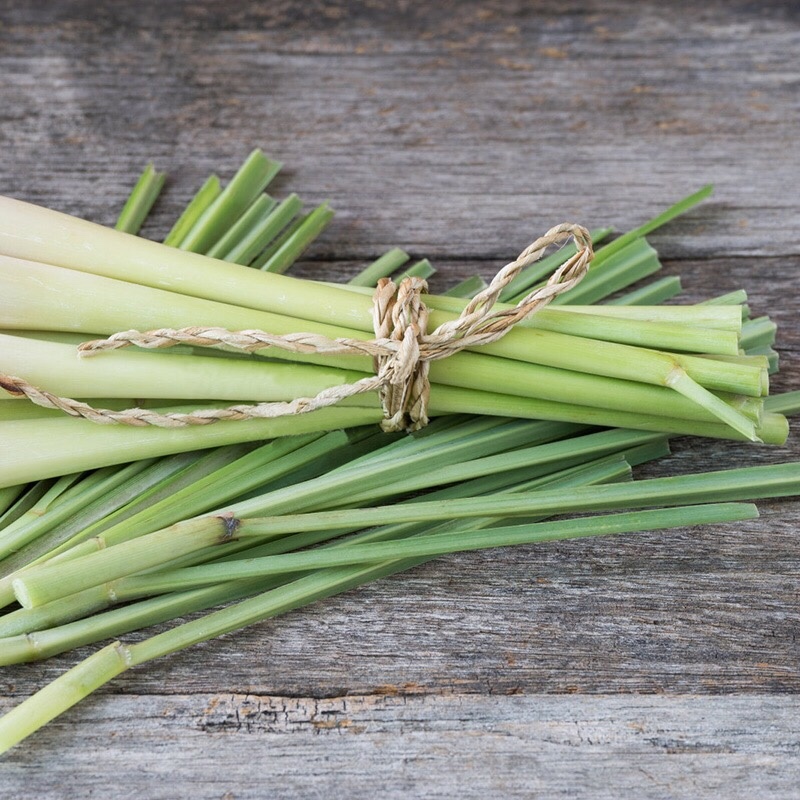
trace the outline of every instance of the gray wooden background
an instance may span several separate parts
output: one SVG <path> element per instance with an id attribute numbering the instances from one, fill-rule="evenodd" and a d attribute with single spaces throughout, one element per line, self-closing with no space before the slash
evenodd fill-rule
<path id="1" fill-rule="evenodd" d="M 405 2 L 20 2 L 0 0 L 0 191 L 110 224 L 144 163 L 152 159 L 172 177 L 146 234 L 161 235 L 202 179 L 213 170 L 227 177 L 254 145 L 287 163 L 277 192 L 296 191 L 310 202 L 330 198 L 339 215 L 298 272 L 316 277 L 342 274 L 393 245 L 433 258 L 441 273 L 433 288 L 477 270 L 487 276 L 547 227 L 563 219 L 627 229 L 707 181 L 717 184 L 714 200 L 651 238 L 672 271 L 682 274 L 689 300 L 745 286 L 755 309 L 778 320 L 784 369 L 776 388 L 800 388 L 798 304 L 800 9 L 797 2 Z M 576 542 L 447 559 L 132 671 L 0 761 L 2 797 L 226 798 L 589 797 L 787 798 L 800 796 L 800 648 L 798 503 L 763 502 L 761 520 L 742 525 Z M 800 458 L 797 436 L 783 449 L 678 440 L 673 457 L 642 475 Z M 8 708 L 75 662 L 68 656 L 0 672 L 0 710 Z"/>

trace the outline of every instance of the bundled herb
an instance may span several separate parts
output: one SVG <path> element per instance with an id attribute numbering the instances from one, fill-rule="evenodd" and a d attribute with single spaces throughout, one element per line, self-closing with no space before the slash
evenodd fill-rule
<path id="1" fill-rule="evenodd" d="M 174 430 L 98 426 L 13 400 L 0 402 L 0 430 L 23 447 L 48 434 L 79 439 L 88 452 L 69 457 L 57 452 L 8 471 L 0 497 L 0 605 L 12 607 L 0 620 L 0 665 L 34 660 L 187 615 L 223 606 L 131 646 L 116 642 L 100 650 L 0 720 L 0 751 L 5 750 L 121 672 L 176 650 L 455 551 L 748 519 L 758 512 L 746 501 L 800 492 L 800 464 L 791 464 L 631 482 L 631 466 L 666 455 L 669 432 L 781 442 L 786 436 L 785 414 L 800 409 L 796 394 L 765 398 L 768 372 L 775 370 L 774 327 L 767 319 L 750 320 L 743 292 L 695 306 L 656 306 L 681 290 L 675 278 L 656 282 L 593 306 L 659 269 L 658 258 L 643 236 L 708 195 L 705 189 L 645 225 L 599 249 L 585 281 L 487 350 L 459 354 L 433 365 L 432 411 L 441 416 L 415 435 L 377 433 L 371 424 L 382 416 L 377 403 L 364 395 L 338 407 L 269 422 L 255 420 Z M 258 281 L 258 286 L 307 294 L 320 308 L 293 301 L 244 297 L 246 281 L 233 263 L 282 273 L 331 218 L 326 205 L 305 216 L 295 195 L 280 203 L 262 193 L 279 166 L 255 152 L 225 189 L 214 175 L 205 183 L 167 237 L 167 245 L 197 254 L 188 262 L 180 253 L 159 279 L 149 262 L 154 244 L 132 239 L 112 280 L 80 270 L 66 232 L 110 243 L 89 224 L 65 220 L 64 258 L 50 266 L 2 258 L 24 308 L 1 307 L 0 372 L 14 367 L 43 388 L 122 410 L 133 396 L 158 409 L 225 407 L 225 401 L 287 399 L 362 378 L 369 368 L 360 358 L 307 356 L 288 364 L 273 361 L 273 350 L 245 354 L 222 351 L 120 352 L 75 362 L 74 346 L 89 334 L 109 334 L 133 318 L 177 326 L 210 320 L 232 327 L 276 325 L 278 333 L 302 330 L 364 338 L 364 288 L 391 273 L 430 275 L 427 261 L 410 266 L 402 250 L 389 251 L 345 286 Z M 37 300 L 25 286 L 41 267 L 63 295 L 68 310 L 52 319 L 50 331 L 32 330 Z M 164 181 L 148 168 L 131 196 L 117 227 L 136 233 Z M 568 247 L 526 269 L 504 290 L 502 301 L 514 304 L 575 253 Z M 466 298 L 485 287 L 477 276 L 428 301 L 436 324 L 462 311 Z M 57 251 L 34 243 L 36 219 L 18 245 L 26 257 L 53 259 Z M 108 304 L 95 309 L 77 297 L 82 289 L 107 291 Z M 595 515 L 545 522 L 547 516 L 587 512 Z M 626 354 L 645 372 L 642 380 L 622 360 Z M 132 463 L 116 468 L 120 445 Z M 202 252 L 229 264 L 196 260 Z M 152 309 L 130 309 L 138 301 L 155 303 Z M 609 235 L 605 229 L 591 233 L 595 243 Z"/>

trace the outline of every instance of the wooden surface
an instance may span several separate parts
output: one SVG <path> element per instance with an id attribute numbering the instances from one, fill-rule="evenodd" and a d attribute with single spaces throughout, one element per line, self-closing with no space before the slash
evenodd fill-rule
<path id="1" fill-rule="evenodd" d="M 690 300 L 745 286 L 757 314 L 769 311 L 779 324 L 784 369 L 775 388 L 800 388 L 800 326 L 797 322 L 800 210 L 797 122 L 800 103 L 800 14 L 796 3 L 512 2 L 414 4 L 306 2 L 14 3 L 2 0 L 0 8 L 0 182 L 3 192 L 110 224 L 144 163 L 152 158 L 172 179 L 145 233 L 160 236 L 203 178 L 214 169 L 226 178 L 254 145 L 287 163 L 277 193 L 296 191 L 310 202 L 330 198 L 339 215 L 297 274 L 337 276 L 393 245 L 433 258 L 441 272 L 440 287 L 477 269 L 488 276 L 536 235 L 562 219 L 627 229 L 705 182 L 717 184 L 715 199 L 652 237 L 672 273 L 681 273 Z M 796 502 L 761 503 L 763 517 L 745 524 L 451 557 L 132 671 L 0 761 L 0 792 L 5 797 L 225 798 L 494 797 L 797 797 L 800 780 L 800 548 Z M 649 475 L 800 457 L 797 433 L 787 447 L 770 449 L 677 440 L 674 457 L 639 473 Z M 76 661 L 74 655 L 0 673 L 0 709 L 7 709 Z"/>

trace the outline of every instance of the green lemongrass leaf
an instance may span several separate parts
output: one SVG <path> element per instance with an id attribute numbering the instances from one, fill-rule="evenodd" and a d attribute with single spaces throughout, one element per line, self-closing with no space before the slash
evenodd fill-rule
<path id="1" fill-rule="evenodd" d="M 322 232 L 332 220 L 334 213 L 325 202 L 304 217 L 296 229 L 290 231 L 286 238 L 281 240 L 273 253 L 264 261 L 261 256 L 252 264 L 255 268 L 268 273 L 281 274 L 287 270 Z"/>
<path id="2" fill-rule="evenodd" d="M 752 441 L 761 441 L 756 432 L 756 425 L 743 414 L 718 398 L 695 381 L 681 369 L 676 369 L 669 385 L 681 394 L 702 406 L 715 415 L 722 422 L 729 425 L 744 436 Z"/>
<path id="3" fill-rule="evenodd" d="M 29 482 L 22 484 L 25 488 L 22 494 L 18 494 L 13 502 L 0 516 L 0 531 L 4 529 L 15 521 L 33 507 L 38 500 L 45 494 L 55 481 L 53 479 L 41 480 L 37 479 L 35 483 Z M 8 485 L 13 487 L 18 484 L 9 483 Z"/>
<path id="4" fill-rule="evenodd" d="M 223 257 L 225 261 L 242 265 L 249 265 L 263 249 L 269 245 L 301 210 L 303 202 L 293 193 L 277 206 L 274 211 L 255 225 L 232 247 L 227 251 Z"/>
<path id="5" fill-rule="evenodd" d="M 356 508 L 248 519 L 244 535 L 263 535 L 276 536 L 297 531 L 328 530 L 347 527 L 354 528 L 401 523 L 431 522 L 480 516 L 503 517 L 530 515 L 574 513 L 719 502 L 738 501 L 800 495 L 800 461 L 785 464 L 732 469 L 687 475 L 640 480 L 619 485 L 575 489 L 574 493 L 550 487 L 545 491 L 510 497 L 496 496 L 450 500 L 442 497 L 432 502 L 424 497 L 412 503 L 366 508 Z"/>
<path id="6" fill-rule="evenodd" d="M 71 551 L 68 555 L 72 558 L 125 541 L 140 535 L 200 514 L 228 502 L 255 487 L 268 485 L 303 465 L 316 462 L 330 452 L 340 451 L 346 440 L 345 434 L 339 430 L 326 434 L 313 434 L 285 438 L 268 443 L 237 460 L 201 478 L 140 510 L 137 514 L 127 517 L 97 533 L 97 539 Z"/>
<path id="7" fill-rule="evenodd" d="M 282 165 L 278 162 L 270 160 L 259 150 L 254 150 L 249 156 L 230 182 L 221 193 L 201 215 L 179 244 L 180 249 L 197 253 L 206 252 L 234 223 L 263 191 L 279 171 Z"/>
<path id="8" fill-rule="evenodd" d="M 395 248 L 390 250 L 348 281 L 348 285 L 366 287 L 374 287 L 379 279 L 386 277 L 391 274 L 409 260 L 409 255 L 399 248 Z"/>
<path id="9" fill-rule="evenodd" d="M 649 234 L 673 219 L 685 213 L 708 197 L 713 193 L 713 186 L 709 184 L 705 186 L 698 191 L 682 199 L 663 212 L 637 228 L 624 234 L 598 251 L 593 262 L 593 267 L 598 267 L 630 243 Z"/>
<path id="10" fill-rule="evenodd" d="M 165 245 L 177 247 L 183 242 L 186 236 L 202 215 L 212 204 L 221 193 L 222 190 L 218 176 L 212 174 L 200 188 L 171 229 L 164 241 Z"/>
<path id="11" fill-rule="evenodd" d="M 573 289 L 553 300 L 551 305 L 558 306 L 572 304 L 587 304 L 596 303 L 636 282 L 657 272 L 662 268 L 656 252 L 644 239 L 637 239 L 603 263 L 602 268 L 594 268 L 597 258 L 593 262 L 586 277 Z"/>
<path id="12" fill-rule="evenodd" d="M 605 301 L 608 305 L 619 306 L 655 305 L 673 298 L 682 292 L 681 279 L 677 276 L 669 276 L 649 283 L 618 297 Z"/>
<path id="13" fill-rule="evenodd" d="M 525 295 L 529 289 L 542 280 L 548 278 L 557 268 L 563 264 L 576 253 L 576 247 L 572 242 L 560 248 L 555 252 L 526 268 L 504 288 L 499 297 L 501 302 L 510 303 Z M 612 228 L 603 228 L 590 231 L 591 240 L 594 245 L 606 238 L 612 232 Z"/>
<path id="14" fill-rule="evenodd" d="M 11 508 L 27 488 L 25 484 L 13 485 L 0 489 L 0 521 L 4 514 Z"/>
<path id="15" fill-rule="evenodd" d="M 748 299 L 747 293 L 744 289 L 739 289 L 701 302 L 700 305 L 745 305 Z"/>
<path id="16" fill-rule="evenodd" d="M 107 607 L 117 600 L 130 600 L 142 595 L 135 578 L 115 582 L 32 610 L 22 609 L 1 619 L 2 636 L 14 636 L 19 633 L 31 634 L 20 639 L 5 639 L 0 650 L 0 665 L 45 657 L 78 646 L 125 633 L 145 625 L 153 625 L 177 616 L 267 590 L 266 579 L 234 582 L 186 593 L 176 593 L 112 610 L 85 620 L 77 619 L 85 613 Z M 460 483 L 432 493 L 429 498 L 467 497 L 477 493 L 517 492 L 549 486 L 581 486 L 629 477 L 630 470 L 624 458 L 613 456 L 531 480 L 509 473 L 498 481 L 498 474 Z M 335 548 L 354 543 L 384 541 L 432 532 L 458 531 L 462 523 L 456 519 L 433 527 L 427 524 L 385 526 L 375 531 L 363 532 L 349 539 L 332 543 Z M 253 554 L 283 552 L 322 541 L 320 536 L 300 542 L 301 536 L 284 538 L 270 546 L 246 550 L 233 559 Z M 640 446 L 628 452 L 640 458 L 659 456 L 656 444 Z M 498 517 L 468 520 L 472 529 L 502 522 Z M 40 629 L 48 621 L 59 626 L 51 630 Z M 76 619 L 73 624 L 60 624 L 70 619 Z"/>
<path id="17" fill-rule="evenodd" d="M 224 258 L 234 246 L 258 224 L 268 217 L 278 204 L 276 200 L 266 194 L 260 194 L 244 212 L 212 246 L 203 252 L 210 257 L 219 258 Z"/>
<path id="18" fill-rule="evenodd" d="M 0 751 L 6 750 L 130 666 L 137 665 L 314 601 L 346 590 L 418 563 L 418 558 L 358 569 L 347 567 L 324 570 L 191 622 L 186 623 L 137 644 L 124 647 L 117 642 L 100 651 L 30 698 L 0 720 Z M 752 514 L 752 508 L 741 512 Z"/>
<path id="19" fill-rule="evenodd" d="M 155 171 L 153 164 L 149 162 L 136 184 L 124 206 L 115 225 L 116 230 L 133 234 L 137 234 L 147 216 L 162 190 L 166 177 L 166 173 L 159 173 Z"/>
<path id="20" fill-rule="evenodd" d="M 215 448 L 211 451 L 183 453 L 133 464 L 147 464 L 146 468 L 140 473 L 131 464 L 131 475 L 115 490 L 109 492 L 97 502 L 88 505 L 65 524 L 60 526 L 42 542 L 42 546 L 50 545 L 41 554 L 42 560 L 59 559 L 62 553 L 71 552 L 81 544 L 157 505 L 166 499 L 176 496 L 185 488 L 217 472 L 249 450 L 250 444 Z"/>
<path id="21" fill-rule="evenodd" d="M 435 274 L 436 270 L 427 259 L 422 259 L 414 264 L 406 270 L 398 274 L 394 279 L 397 284 L 406 278 L 411 277 L 419 278 L 425 280 Z"/>
<path id="22" fill-rule="evenodd" d="M 33 609 L 22 609 L 0 618 L 0 636 L 6 637 L 40 630 L 53 625 L 62 626 L 56 631 L 49 631 L 28 640 L 29 656 L 36 653 L 40 657 L 60 651 L 70 642 L 89 643 L 96 640 L 85 636 L 115 636 L 133 629 L 139 624 L 151 624 L 168 619 L 173 615 L 209 606 L 182 606 L 177 611 L 173 602 L 140 605 L 135 609 L 119 609 L 105 615 L 102 622 L 96 618 L 67 627 L 62 624 L 124 600 L 130 600 L 140 595 L 135 586 L 127 588 L 123 580 Z M 433 492 L 427 496 L 432 499 L 473 496 L 479 494 L 515 491 L 545 485 L 582 485 L 629 476 L 630 469 L 622 456 L 612 456 L 537 479 L 527 480 L 527 473 L 523 470 L 492 474 Z M 382 530 L 382 536 L 388 538 L 422 532 L 430 527 L 404 525 Z M 435 423 L 424 430 L 428 448 L 434 439 L 451 438 L 447 428 Z M 660 453 L 657 443 L 627 450 L 634 458 L 657 457 Z M 0 648 L 0 664 L 14 663 L 20 650 L 10 642 L 5 642 L 6 647 Z M 486 420 L 463 421 L 454 427 L 461 428 L 466 437 L 485 427 Z M 213 594 L 212 600 L 203 595 L 208 604 L 237 598 Z M 257 583 L 240 596 L 264 590 L 264 586 Z M 298 537 L 283 537 L 290 550 Z M 379 450 L 395 449 L 393 445 L 386 445 Z M 166 616 L 151 617 L 155 610 Z M 249 548 L 240 555 L 259 551 Z M 407 436 L 400 444 L 416 438 Z M 367 539 L 362 536 L 358 540 L 374 540 L 372 535 Z M 321 538 L 317 536 L 311 543 L 319 542 Z M 349 468 L 345 463 L 339 471 Z"/>
<path id="23" fill-rule="evenodd" d="M 765 407 L 770 412 L 788 415 L 795 415 L 800 413 L 800 391 L 790 391 L 774 395 L 765 399 Z"/>
<path id="24" fill-rule="evenodd" d="M 192 567 L 169 571 L 138 579 L 141 585 L 152 584 L 152 591 L 175 591 L 232 580 L 329 568 L 361 563 L 376 563 L 393 559 L 419 558 L 480 549 L 485 549 L 585 537 L 745 520 L 756 518 L 759 513 L 754 505 L 743 503 L 724 503 L 634 512 L 494 528 L 487 531 L 463 531 L 415 537 L 403 541 L 351 545 L 345 548 L 330 548 Z"/>
<path id="25" fill-rule="evenodd" d="M 559 319 L 576 314 L 641 322 L 651 322 L 677 324 L 705 329 L 716 329 L 740 333 L 743 327 L 740 311 L 734 306 L 674 305 L 594 305 L 584 306 L 571 304 L 557 309 L 546 309 L 536 314 L 544 313 L 546 318 L 553 317 Z"/>
<path id="26" fill-rule="evenodd" d="M 104 496 L 129 476 L 129 472 L 112 468 L 97 471 L 86 477 L 70 492 L 66 491 L 81 475 L 63 476 L 40 501 L 36 506 L 0 533 L 0 575 L 7 566 L 3 561 L 51 529 L 72 517 L 87 505 Z M 51 509 L 47 498 L 60 489 L 64 493 L 63 502 L 57 504 Z M 140 463 L 133 470 L 144 469 L 146 465 Z"/>
<path id="27" fill-rule="evenodd" d="M 512 442 L 528 440 L 550 439 L 559 429 L 552 425 L 511 423 L 487 432 L 482 438 L 466 436 L 453 442 L 449 447 L 430 450 L 413 450 L 409 458 L 373 463 L 365 459 L 346 470 L 227 507 L 221 515 L 192 520 L 64 562 L 40 564 L 22 573 L 13 582 L 14 591 L 26 606 L 34 606 L 156 565 L 162 561 L 214 546 L 231 512 L 239 518 L 256 513 L 266 505 L 272 513 L 289 508 L 302 508 L 304 503 L 341 504 L 343 496 L 351 503 L 391 496 L 526 465 L 536 465 L 540 474 L 660 438 L 656 436 L 625 431 L 604 432 L 552 444 L 540 444 L 510 453 L 501 452 Z M 454 457 L 466 453 L 499 453 L 460 464 L 453 464 Z M 415 464 L 424 463 L 425 469 L 412 478 L 401 479 Z M 224 540 L 229 544 L 242 533 L 237 529 Z M 55 584 L 48 575 L 60 576 Z M 371 485 L 365 490 L 365 480 Z"/>
<path id="28" fill-rule="evenodd" d="M 0 563 L 0 606 L 12 601 L 9 595 L 10 585 L 5 578 L 19 569 L 56 555 L 60 547 L 85 531 L 89 536 L 93 525 L 124 506 L 155 482 L 197 459 L 197 454 L 190 453 L 158 460 L 154 459 L 134 462 L 123 467 L 108 468 L 106 474 L 113 476 L 97 491 L 99 496 L 93 501 L 84 496 L 79 510 L 74 510 L 62 520 L 61 515 L 44 517 L 42 523 L 43 531 L 30 543 Z"/>
<path id="29" fill-rule="evenodd" d="M 777 330 L 777 325 L 767 317 L 761 317 L 747 321 L 743 326 L 740 342 L 740 346 L 746 351 L 753 349 L 764 347 L 771 347 L 774 343 Z"/>
<path id="30" fill-rule="evenodd" d="M 480 275 L 473 275 L 463 280 L 443 293 L 443 296 L 454 297 L 469 299 L 483 290 L 488 287 L 487 283 Z"/>

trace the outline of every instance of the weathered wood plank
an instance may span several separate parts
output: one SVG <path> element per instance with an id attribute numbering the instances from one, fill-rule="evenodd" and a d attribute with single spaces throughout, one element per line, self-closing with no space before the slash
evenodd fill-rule
<path id="1" fill-rule="evenodd" d="M 111 790 L 117 798 L 222 798 L 419 798 L 480 797 L 661 798 L 792 798 L 800 781 L 800 740 L 795 723 L 800 707 L 798 697 L 743 696 L 722 698 L 533 696 L 487 697 L 458 694 L 440 697 L 375 695 L 318 699 L 259 695 L 179 694 L 171 697 L 139 696 L 108 699 L 84 706 L 42 733 L 36 741 L 10 753 L 1 769 L 4 795 L 61 798 L 66 784 L 72 796 L 91 796 Z"/>
<path id="2" fill-rule="evenodd" d="M 318 246 L 317 255 L 367 256 L 398 244 L 432 256 L 504 257 L 521 241 L 565 218 L 627 228 L 705 182 L 717 183 L 717 202 L 671 228 L 663 243 L 667 256 L 798 254 L 798 163 L 788 156 L 795 140 L 790 121 L 797 118 L 800 32 L 791 4 L 717 5 L 716 14 L 692 4 L 597 4 L 441 3 L 404 13 L 380 3 L 356 10 L 338 3 L 301 4 L 152 4 L 131 12 L 113 4 L 63 2 L 52 16 L 36 12 L 37 6 L 6 2 L 0 66 L 0 135 L 15 157 L 0 164 L 0 185 L 8 193 L 110 222 L 136 172 L 150 158 L 172 173 L 183 187 L 162 202 L 155 227 L 164 230 L 189 192 L 211 169 L 229 173 L 250 147 L 260 145 L 287 163 L 292 187 L 312 202 L 329 196 L 340 213 L 338 227 Z"/>

